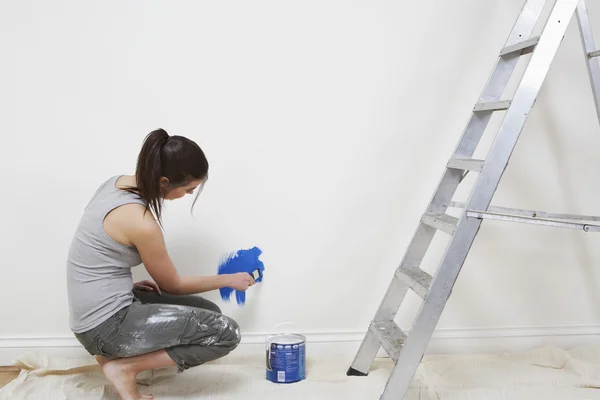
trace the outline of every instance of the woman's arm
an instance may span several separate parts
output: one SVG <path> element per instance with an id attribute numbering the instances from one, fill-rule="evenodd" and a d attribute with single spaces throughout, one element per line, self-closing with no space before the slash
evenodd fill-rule
<path id="1" fill-rule="evenodd" d="M 145 209 L 140 205 L 135 205 L 137 218 L 133 218 L 132 224 L 128 224 L 126 235 L 130 242 L 135 245 L 149 274 L 159 287 L 169 293 L 176 294 L 192 294 L 205 292 L 228 287 L 243 291 L 254 284 L 253 278 L 247 273 L 228 274 L 213 276 L 199 276 L 183 277 L 179 275 L 167 252 L 162 231 L 150 212 L 144 213 Z"/>

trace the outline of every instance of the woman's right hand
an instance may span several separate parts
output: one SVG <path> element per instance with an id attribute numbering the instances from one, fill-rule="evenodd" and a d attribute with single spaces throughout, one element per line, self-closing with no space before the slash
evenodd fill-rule
<path id="1" fill-rule="evenodd" d="M 242 273 L 229 274 L 230 281 L 227 286 L 236 290 L 241 291 L 246 291 L 249 287 L 254 285 L 254 280 L 251 275 L 245 272 L 240 272 Z"/>

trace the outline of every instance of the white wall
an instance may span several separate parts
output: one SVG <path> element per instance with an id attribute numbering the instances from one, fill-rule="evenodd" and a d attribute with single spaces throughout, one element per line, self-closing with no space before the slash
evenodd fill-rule
<path id="1" fill-rule="evenodd" d="M 265 332 L 278 322 L 293 320 L 309 333 L 363 333 L 376 309 L 503 44 L 523 1 L 469 0 L 446 2 L 309 0 L 300 2 L 265 1 L 99 1 L 38 1 L 0 3 L 0 77 L 2 205 L 0 277 L 0 339 L 69 338 L 64 258 L 83 207 L 99 184 L 111 175 L 132 173 L 143 136 L 157 127 L 192 138 L 203 147 L 211 163 L 210 179 L 192 217 L 188 214 L 192 199 L 169 203 L 165 217 L 166 237 L 171 255 L 182 274 L 214 274 L 221 255 L 255 245 L 264 249 L 265 282 L 249 291 L 247 306 L 223 305 L 247 333 Z M 441 332 L 508 332 L 594 334 L 600 332 L 600 236 L 569 231 L 485 222 L 438 326 Z M 562 212 L 599 214 L 600 134 L 576 26 L 573 21 L 493 204 Z M 401 310 L 399 321 L 405 326 L 416 309 L 416 300 Z M 600 6 L 590 4 L 597 28 L 600 23 Z M 435 240 L 438 255 L 445 242 Z M 221 303 L 217 292 L 207 296 Z M 141 266 L 136 277 L 145 277 Z"/>

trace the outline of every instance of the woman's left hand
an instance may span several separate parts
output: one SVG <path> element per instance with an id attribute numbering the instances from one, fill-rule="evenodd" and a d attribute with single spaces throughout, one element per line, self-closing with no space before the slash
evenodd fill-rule
<path id="1" fill-rule="evenodd" d="M 156 291 L 161 296 L 161 292 L 159 287 L 155 282 L 147 280 L 143 280 L 145 281 L 141 281 L 134 284 L 133 289 L 137 289 L 147 291 Z"/>

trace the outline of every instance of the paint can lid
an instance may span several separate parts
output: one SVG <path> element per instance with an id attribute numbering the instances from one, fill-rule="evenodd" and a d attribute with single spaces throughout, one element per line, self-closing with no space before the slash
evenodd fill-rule
<path id="1" fill-rule="evenodd" d="M 304 343 L 306 339 L 303 335 L 297 334 L 284 333 L 280 334 L 272 334 L 267 337 L 267 342 L 271 344 L 273 343 L 277 344 L 288 345 Z"/>

